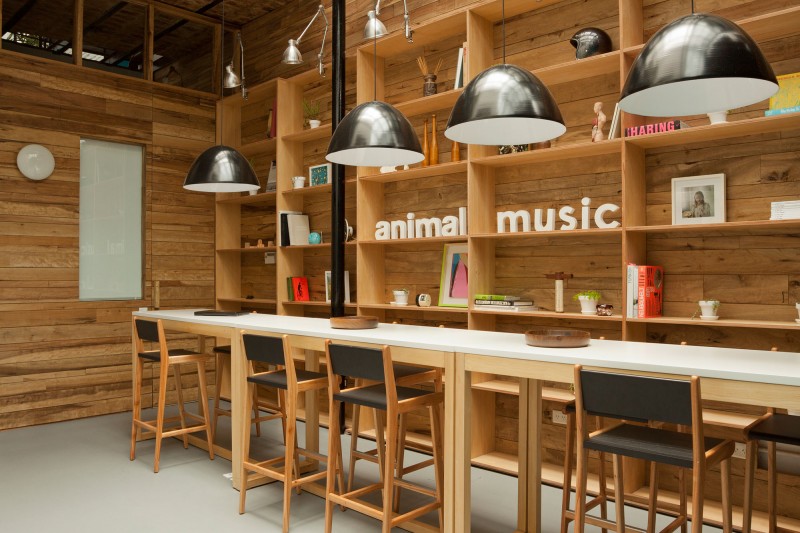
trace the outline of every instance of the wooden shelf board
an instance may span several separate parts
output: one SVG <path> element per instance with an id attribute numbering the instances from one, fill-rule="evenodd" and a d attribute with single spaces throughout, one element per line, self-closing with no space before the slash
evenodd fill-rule
<path id="1" fill-rule="evenodd" d="M 534 4 L 529 0 L 506 0 L 505 5 L 505 17 L 508 19 L 517 15 L 534 11 L 557 3 L 561 0 L 537 0 Z M 500 0 L 496 0 L 488 2 L 484 2 L 470 10 L 472 12 L 492 22 L 501 22 L 503 14 L 503 7 Z"/>
<path id="2" fill-rule="evenodd" d="M 472 458 L 471 462 L 473 466 L 486 469 L 515 477 L 518 475 L 518 457 L 515 455 L 494 451 Z M 544 479 L 544 470 L 543 472 L 543 481 Z"/>
<path id="3" fill-rule="evenodd" d="M 459 88 L 446 91 L 432 95 L 402 102 L 395 105 L 398 110 L 406 116 L 413 116 L 431 112 L 441 109 L 452 108 L 458 98 L 463 92 L 464 88 Z"/>
<path id="4" fill-rule="evenodd" d="M 285 196 L 300 196 L 318 194 L 330 194 L 332 187 L 332 183 L 322 185 L 308 186 L 295 189 L 291 189 L 281 192 Z"/>
<path id="5" fill-rule="evenodd" d="M 232 303 L 254 304 L 261 305 L 276 305 L 276 299 L 259 299 L 253 298 L 249 299 L 245 298 L 222 298 L 218 297 L 217 299 L 219 302 Z"/>
<path id="6" fill-rule="evenodd" d="M 444 313 L 462 313 L 466 314 L 469 311 L 465 308 L 433 306 L 427 307 L 419 307 L 414 304 L 410 304 L 406 306 L 396 306 L 389 304 L 360 304 L 360 307 L 366 309 L 377 309 L 403 311 L 427 312 Z"/>
<path id="7" fill-rule="evenodd" d="M 252 246 L 247 248 L 233 248 L 217 249 L 216 251 L 220 253 L 259 253 L 274 252 L 277 250 L 277 246 L 267 246 L 259 248 L 259 247 Z"/>
<path id="8" fill-rule="evenodd" d="M 332 302 L 318 301 L 294 301 L 286 300 L 282 302 L 285 305 L 293 305 L 311 307 L 330 307 Z M 349 308 L 354 309 L 357 307 L 357 303 L 346 303 L 344 308 Z"/>
<path id="9" fill-rule="evenodd" d="M 782 321 L 750 320 L 720 318 L 714 321 L 702 320 L 699 318 L 663 317 L 658 317 L 654 318 L 626 318 L 626 322 L 662 324 L 688 325 L 714 327 L 749 328 L 764 329 L 776 329 L 795 330 L 800 329 L 800 325 L 796 322 Z"/>
<path id="10" fill-rule="evenodd" d="M 800 113 L 789 114 L 740 120 L 719 124 L 698 126 L 674 131 L 625 138 L 626 143 L 649 149 L 676 146 L 682 147 L 687 144 L 715 141 L 736 137 L 742 137 L 768 133 L 778 133 L 785 130 L 800 128 Z"/>
<path id="11" fill-rule="evenodd" d="M 246 194 L 241 196 L 224 198 L 217 200 L 217 203 L 222 204 L 254 205 L 275 205 L 276 201 L 276 192 L 272 191 L 273 192 L 265 192 L 254 195 L 248 195 Z"/>
<path id="12" fill-rule="evenodd" d="M 469 234 L 470 239 L 480 239 L 503 240 L 530 238 L 561 237 L 567 238 L 572 237 L 600 236 L 615 235 L 622 235 L 622 230 L 621 226 L 616 228 L 601 228 L 585 229 L 565 230 L 543 231 L 514 232 L 502 233 L 489 233 Z"/>
<path id="13" fill-rule="evenodd" d="M 363 181 L 384 182 L 390 182 L 433 177 L 462 173 L 466 173 L 467 169 L 467 161 L 444 163 L 432 166 L 411 168 L 407 170 L 394 171 L 396 172 L 371 174 L 359 177 L 358 179 Z"/>
<path id="14" fill-rule="evenodd" d="M 374 43 L 370 40 L 359 46 L 357 51 L 372 55 L 375 48 L 379 57 L 388 57 L 431 45 L 457 35 L 466 33 L 466 10 L 452 11 L 427 21 L 423 25 L 415 24 L 412 19 L 411 28 L 413 32 L 413 43 L 409 43 L 405 37 L 402 26 L 388 35 L 379 39 Z"/>
<path id="15" fill-rule="evenodd" d="M 585 142 L 509 154 L 484 157 L 473 159 L 472 164 L 498 168 L 516 166 L 527 164 L 567 160 L 584 157 L 594 157 L 621 153 L 622 143 L 621 139 L 614 139 L 596 143 Z M 683 132 L 692 130 L 679 130 Z"/>
<path id="16" fill-rule="evenodd" d="M 330 248 L 331 244 L 329 241 L 328 243 L 312 244 L 298 245 L 280 246 L 279 248 L 282 250 L 304 250 L 313 249 Z M 346 246 L 355 245 L 357 241 L 349 241 L 345 243 Z"/>
<path id="17" fill-rule="evenodd" d="M 459 235 L 457 236 L 431 237 L 424 238 L 404 239 L 397 239 L 377 240 L 373 239 L 367 240 L 362 239 L 359 242 L 364 245 L 378 245 L 387 246 L 408 244 L 419 245 L 442 243 L 467 243 L 467 237 L 463 235 Z"/>
<path id="18" fill-rule="evenodd" d="M 607 53 L 587 58 L 554 65 L 532 71 L 542 82 L 549 86 L 564 83 L 574 82 L 580 80 L 610 73 L 618 72 L 620 67 L 620 51 L 613 51 Z"/>
<path id="19" fill-rule="evenodd" d="M 762 15 L 739 20 L 737 23 L 740 26 L 756 41 L 766 41 L 794 35 L 800 33 L 800 5 L 789 8 Z"/>
<path id="20" fill-rule="evenodd" d="M 629 232 L 664 233 L 684 233 L 701 232 L 708 235 L 710 232 L 719 233 L 768 234 L 800 230 L 800 219 L 793 220 L 777 220 L 743 221 L 707 224 L 670 225 L 636 226 L 625 228 Z"/>
<path id="21" fill-rule="evenodd" d="M 331 124 L 324 124 L 319 127 L 311 129 L 311 128 L 283 136 L 282 140 L 292 142 L 308 142 L 310 141 L 324 139 L 331 136 L 332 132 L 332 128 Z"/>
<path id="22" fill-rule="evenodd" d="M 495 380 L 489 380 L 484 382 L 474 383 L 471 386 L 472 389 L 490 392 L 506 394 L 517 396 L 519 395 L 519 381 Z"/>
<path id="23" fill-rule="evenodd" d="M 240 151 L 245 157 L 249 157 L 257 155 L 274 154 L 276 153 L 277 143 L 277 138 L 269 138 L 245 144 L 241 146 Z"/>
<path id="24" fill-rule="evenodd" d="M 483 309 L 490 306 L 477 306 L 470 309 L 471 313 L 500 315 L 541 318 L 554 318 L 580 320 L 590 320 L 617 322 L 622 322 L 622 315 L 603 316 L 591 315 L 586 315 L 576 312 L 568 312 L 560 313 L 549 311 L 510 312 L 504 311 L 496 311 Z"/>

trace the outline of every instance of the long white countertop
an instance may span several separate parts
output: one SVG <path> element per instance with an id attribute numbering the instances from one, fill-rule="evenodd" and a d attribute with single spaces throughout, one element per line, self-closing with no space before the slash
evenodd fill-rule
<path id="1" fill-rule="evenodd" d="M 132 314 L 142 317 L 286 334 L 326 338 L 343 341 L 357 341 L 413 348 L 482 355 L 504 358 L 593 366 L 638 371 L 662 373 L 795 386 L 800 386 L 800 353 L 648 343 L 592 339 L 588 347 L 562 349 L 527 346 L 523 334 L 381 323 L 378 328 L 366 330 L 347 330 L 331 328 L 327 319 L 257 314 L 215 317 L 195 316 L 193 310 L 168 310 L 163 311 L 139 311 Z"/>

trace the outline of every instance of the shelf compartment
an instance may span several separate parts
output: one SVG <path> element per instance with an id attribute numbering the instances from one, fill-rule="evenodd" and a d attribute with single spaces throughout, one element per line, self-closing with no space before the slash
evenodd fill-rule
<path id="1" fill-rule="evenodd" d="M 257 141 L 241 145 L 240 152 L 246 157 L 251 157 L 256 155 L 275 154 L 277 146 L 277 138 L 268 138 Z"/>
<path id="2" fill-rule="evenodd" d="M 686 129 L 682 129 L 671 132 L 657 133 L 625 138 L 625 142 L 645 149 L 662 148 L 697 143 L 714 141 L 737 137 L 742 137 L 770 133 L 774 133 L 800 128 L 800 113 L 780 115 L 733 121 L 721 124 L 698 126 Z"/>
<path id="3" fill-rule="evenodd" d="M 446 163 L 425 167 L 419 167 L 387 173 L 370 174 L 357 178 L 362 181 L 381 182 L 386 183 L 407 180 L 442 176 L 461 173 L 467 171 L 467 161 L 460 161 Z"/>
<path id="4" fill-rule="evenodd" d="M 361 304 L 359 307 L 366 309 L 377 309 L 388 310 L 425 312 L 446 313 L 460 313 L 465 314 L 468 312 L 468 308 L 446 307 L 435 306 L 425 307 L 419 307 L 414 304 L 410 304 L 406 306 L 397 306 L 389 304 Z"/>
<path id="5" fill-rule="evenodd" d="M 317 194 L 330 194 L 332 187 L 332 183 L 327 183 L 329 184 L 310 186 L 306 186 L 299 188 L 286 190 L 281 193 L 285 196 L 301 196 Z"/>
<path id="6" fill-rule="evenodd" d="M 459 97 L 463 92 L 464 88 L 458 88 L 423 97 L 398 103 L 395 106 L 400 112 L 407 116 L 413 116 L 428 113 L 439 109 L 452 108 Z"/>
<path id="7" fill-rule="evenodd" d="M 705 235 L 714 234 L 730 234 L 763 235 L 782 233 L 789 233 L 800 231 L 800 219 L 792 220 L 777 220 L 743 221 L 707 224 L 672 225 L 635 226 L 626 228 L 626 232 L 649 233 L 701 233 Z"/>
<path id="8" fill-rule="evenodd" d="M 488 306 L 477 306 L 469 309 L 471 313 L 486 314 L 490 314 L 498 316 L 526 317 L 541 318 L 555 318 L 576 320 L 599 321 L 622 322 L 622 316 L 618 315 L 607 316 L 585 315 L 575 312 L 567 312 L 559 313 L 552 311 L 532 311 L 522 312 L 500 311 L 485 309 L 483 308 Z"/>
<path id="9" fill-rule="evenodd" d="M 491 233 L 469 234 L 470 239 L 489 240 L 508 240 L 528 238 L 539 238 L 562 237 L 566 238 L 573 237 L 577 237 L 618 235 L 622 235 L 622 227 L 614 228 L 600 228 L 586 229 L 564 230 L 515 232 L 499 233 Z"/>
<path id="10" fill-rule="evenodd" d="M 596 143 L 586 142 L 510 154 L 489 156 L 473 159 L 472 163 L 478 165 L 497 168 L 509 167 L 535 163 L 559 161 L 585 157 L 594 157 L 621 153 L 622 139 L 613 139 Z M 692 131 L 690 130 L 678 130 L 682 131 Z"/>
<path id="11" fill-rule="evenodd" d="M 275 252 L 278 248 L 274 246 L 257 247 L 253 246 L 252 247 L 242 248 L 225 248 L 215 250 L 219 253 L 258 253 Z"/>
<path id="12" fill-rule="evenodd" d="M 330 248 L 332 243 L 328 242 L 329 243 L 312 244 L 298 245 L 280 246 L 279 248 L 282 250 L 292 250 L 290 249 L 299 250 Z M 345 243 L 346 246 L 355 245 L 357 241 L 350 241 Z"/>
<path id="13" fill-rule="evenodd" d="M 222 204 L 247 205 L 264 205 L 268 206 L 275 205 L 276 201 L 276 192 L 273 191 L 269 192 L 265 192 L 254 195 L 248 195 L 246 194 L 241 196 L 224 198 L 217 200 L 217 203 Z"/>
<path id="14" fill-rule="evenodd" d="M 618 72 L 620 67 L 620 51 L 613 51 L 607 53 L 591 57 L 550 66 L 532 71 L 544 84 L 549 86 L 564 83 L 573 82 L 584 79 L 611 73 Z"/>
<path id="15" fill-rule="evenodd" d="M 218 302 L 229 303 L 239 303 L 243 304 L 264 305 L 276 305 L 277 301 L 274 299 L 240 298 L 217 298 Z"/>
<path id="16" fill-rule="evenodd" d="M 294 301 L 286 300 L 282 302 L 285 305 L 293 305 L 311 307 L 330 307 L 332 302 L 318 301 Z M 349 303 L 345 303 L 345 308 L 352 309 L 357 308 L 357 303 L 353 302 Z"/>
<path id="17" fill-rule="evenodd" d="M 784 321 L 749 320 L 741 319 L 732 319 L 720 318 L 714 321 L 704 320 L 697 318 L 665 317 L 658 317 L 654 318 L 626 318 L 626 322 L 656 324 L 688 325 L 697 326 L 719 327 L 742 328 L 769 329 L 794 330 L 800 329 L 800 323 Z"/>
<path id="18" fill-rule="evenodd" d="M 358 47 L 358 51 L 372 55 L 375 49 L 379 57 L 388 57 L 395 54 L 404 53 L 419 48 L 423 48 L 454 36 L 466 33 L 466 27 L 467 13 L 465 9 L 461 11 L 453 12 L 431 19 L 420 25 L 412 25 L 413 35 L 413 43 L 408 43 L 402 30 L 397 30 L 373 43 L 371 40 Z"/>
<path id="19" fill-rule="evenodd" d="M 331 136 L 332 132 L 332 124 L 324 124 L 317 128 L 311 128 L 285 135 L 282 139 L 285 141 L 294 142 L 306 142 L 324 139 Z"/>
<path id="20" fill-rule="evenodd" d="M 428 237 L 424 238 L 375 240 L 376 239 L 366 240 L 363 239 L 358 242 L 364 245 L 376 246 L 409 245 L 421 245 L 441 243 L 467 243 L 467 236 L 461 235 L 457 236 Z"/>

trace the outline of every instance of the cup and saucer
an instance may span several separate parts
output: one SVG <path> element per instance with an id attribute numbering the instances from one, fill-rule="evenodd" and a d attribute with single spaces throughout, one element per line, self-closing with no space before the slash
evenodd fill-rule
<path id="1" fill-rule="evenodd" d="M 701 315 L 700 318 L 701 320 L 714 321 L 719 319 L 719 316 L 705 316 Z"/>

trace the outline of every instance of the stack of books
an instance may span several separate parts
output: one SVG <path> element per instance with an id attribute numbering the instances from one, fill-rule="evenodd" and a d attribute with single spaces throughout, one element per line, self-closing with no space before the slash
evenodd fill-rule
<path id="1" fill-rule="evenodd" d="M 771 207 L 771 215 L 770 220 L 783 220 L 800 219 L 800 200 L 795 200 L 793 201 L 788 201 L 772 202 Z"/>
<path id="2" fill-rule="evenodd" d="M 628 264 L 626 282 L 627 288 L 626 317 L 631 318 L 650 318 L 662 316 L 663 304 L 663 292 L 664 270 L 662 266 L 652 266 Z"/>
<path id="3" fill-rule="evenodd" d="M 476 294 L 474 301 L 475 307 L 484 310 L 507 312 L 521 312 L 538 311 L 538 308 L 532 300 L 523 300 L 521 297 L 508 295 L 484 294 Z"/>

